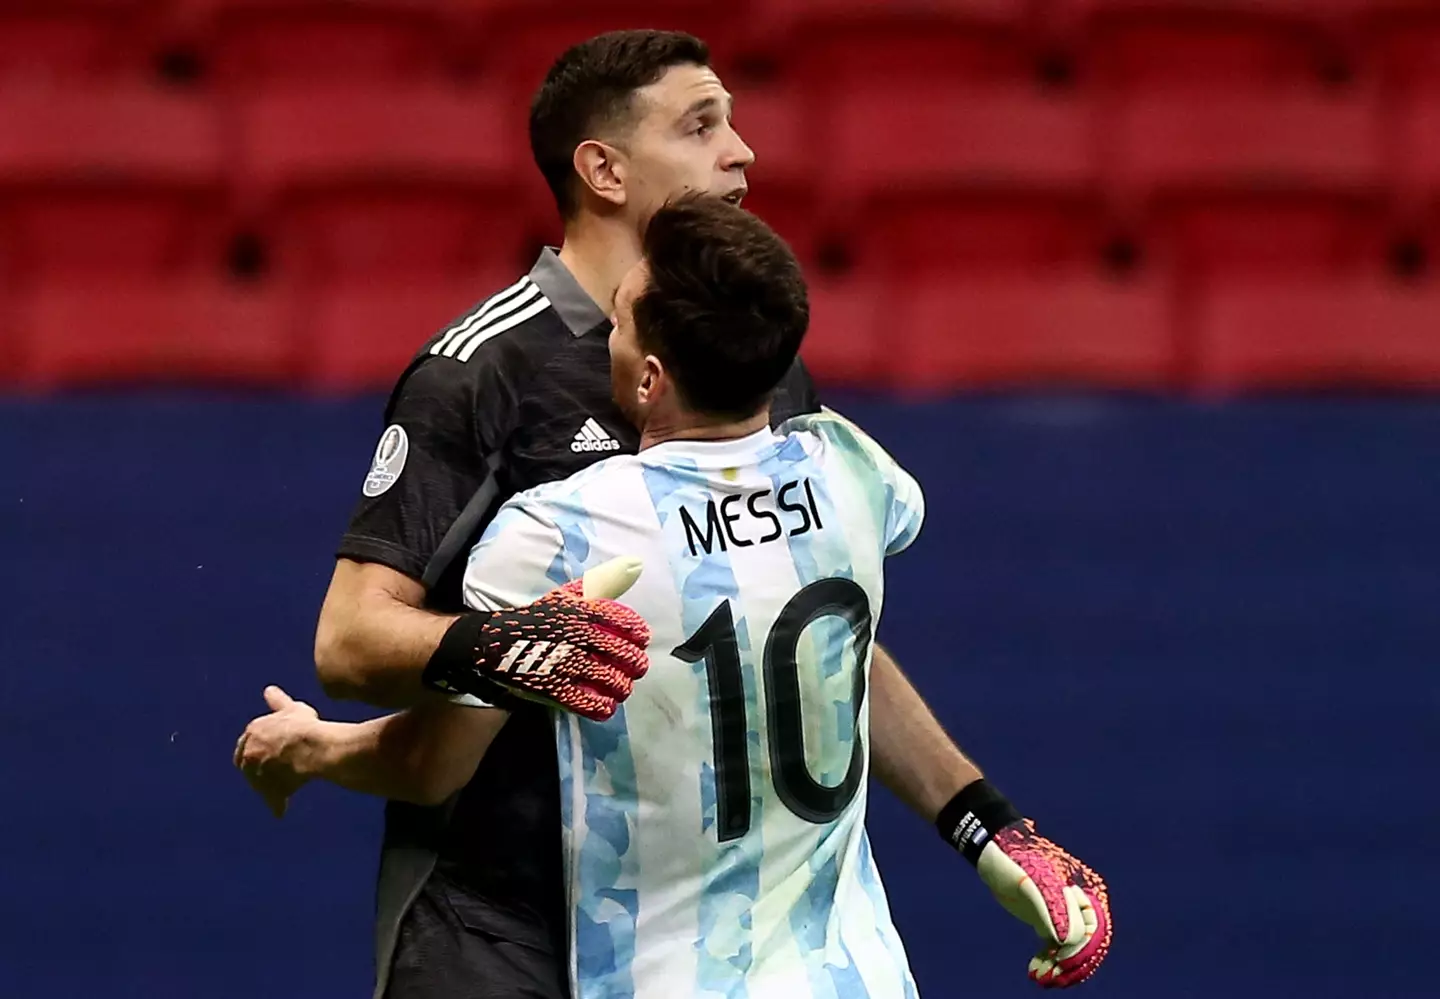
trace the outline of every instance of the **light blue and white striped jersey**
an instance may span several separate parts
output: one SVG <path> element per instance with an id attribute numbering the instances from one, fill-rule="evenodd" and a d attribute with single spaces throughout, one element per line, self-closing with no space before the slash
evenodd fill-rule
<path id="1" fill-rule="evenodd" d="M 917 994 L 865 834 L 869 712 L 864 693 L 884 592 L 883 559 L 911 543 L 923 520 L 923 497 L 915 481 L 856 426 L 827 411 L 728 442 L 673 441 L 599 463 L 572 477 L 519 494 L 504 505 L 471 555 L 465 582 L 467 604 L 480 610 L 525 604 L 617 555 L 641 557 L 644 573 L 623 599 L 652 626 L 651 669 L 610 721 L 598 723 L 556 713 L 566 874 L 571 906 L 571 972 L 575 999 L 904 999 Z"/>

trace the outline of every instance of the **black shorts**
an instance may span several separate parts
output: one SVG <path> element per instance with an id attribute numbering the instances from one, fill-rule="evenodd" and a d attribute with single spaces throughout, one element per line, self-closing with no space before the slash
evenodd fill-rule
<path id="1" fill-rule="evenodd" d="M 551 938 L 540 921 L 491 904 L 434 873 L 428 880 L 402 922 L 385 999 L 569 999 L 567 958 Z"/>

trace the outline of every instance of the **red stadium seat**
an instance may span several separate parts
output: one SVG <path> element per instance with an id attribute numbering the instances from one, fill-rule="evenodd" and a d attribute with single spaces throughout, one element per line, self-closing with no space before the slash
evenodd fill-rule
<path id="1" fill-rule="evenodd" d="M 820 238 L 820 189 L 814 143 L 810 142 L 811 123 L 792 93 L 777 89 L 735 90 L 735 127 L 757 156 L 755 165 L 746 172 L 750 193 L 744 205 L 767 222 L 788 241 L 802 261 L 814 260 Z"/>
<path id="2" fill-rule="evenodd" d="M 147 39 L 158 0 L 5 0 L 0 5 L 0 82 L 15 81 L 57 83 L 136 72 L 146 67 L 148 52 L 142 42 Z"/>
<path id="3" fill-rule="evenodd" d="M 1374 188 L 1379 176 L 1380 122 L 1375 105 L 1366 95 L 1324 98 L 1299 94 L 1259 96 L 1150 94 L 1137 96 L 1123 105 L 1109 138 L 1119 183 L 1130 189 L 1150 192 L 1274 188 L 1365 190 Z"/>
<path id="4" fill-rule="evenodd" d="M 1311 82 L 1335 63 L 1338 51 L 1331 33 L 1326 0 L 1057 0 L 1049 11 L 1060 30 L 1073 32 L 1100 82 L 1132 89 L 1179 86 L 1230 89 L 1244 89 Z"/>
<path id="5" fill-rule="evenodd" d="M 1403 159 L 1417 180 L 1432 197 L 1440 196 L 1440 90 L 1417 96 L 1410 109 L 1410 113 L 1405 126 L 1405 144 Z"/>
<path id="6" fill-rule="evenodd" d="M 486 15 L 473 42 L 482 73 L 509 88 L 518 104 L 527 110 L 532 93 L 539 87 L 552 63 L 569 47 L 600 33 L 621 29 L 650 28 L 687 31 L 710 43 L 714 63 L 724 76 L 738 50 L 737 40 L 741 37 L 740 17 L 706 0 L 613 0 L 604 4 L 583 5 L 563 0 L 485 0 Z"/>
<path id="7" fill-rule="evenodd" d="M 1282 274 L 1343 275 L 1379 262 L 1385 243 L 1384 223 L 1369 204 L 1301 195 L 1268 195 L 1208 202 L 1201 198 L 1157 213 L 1150 232 L 1157 250 L 1170 257 L 1173 264 L 1194 281 L 1225 274 Z"/>
<path id="8" fill-rule="evenodd" d="M 16 89 L 0 92 L 0 180 L 48 181 L 70 177 L 92 177 L 187 183 L 216 175 L 221 156 L 213 106 L 199 99 L 142 88 L 107 86 L 50 90 Z"/>
<path id="9" fill-rule="evenodd" d="M 933 279 L 899 288 L 887 321 L 904 334 L 904 343 L 891 350 L 891 365 L 903 386 L 923 393 L 961 388 L 1033 385 L 1080 385 L 1127 389 L 1165 389 L 1171 382 L 1175 360 L 1168 294 L 1160 282 L 1114 283 L 1090 277 L 1015 277 L 982 281 Z"/>
<path id="10" fill-rule="evenodd" d="M 446 280 L 408 281 L 404 283 L 326 286 L 315 295 L 304 310 L 305 380 L 323 391 L 368 391 L 387 390 L 430 335 L 444 327 L 494 290 L 512 284 L 518 272 L 513 269 Z"/>
<path id="11" fill-rule="evenodd" d="M 911 274 L 940 277 L 961 272 L 970 276 L 1044 273 L 1093 268 L 1112 240 L 1102 201 L 1069 194 L 957 192 L 924 196 L 874 198 L 851 240 L 854 262 L 863 274 L 881 273 L 897 280 Z"/>
<path id="12" fill-rule="evenodd" d="M 3 267 L 0 267 L 0 386 L 7 386 L 16 382 L 19 378 L 21 358 L 21 345 L 20 334 L 12 290 L 4 279 Z M 0 252 L 3 252 L 3 244 L 0 244 Z"/>
<path id="13" fill-rule="evenodd" d="M 1440 90 L 1440 4 L 1430 0 L 1339 0 L 1352 8 L 1349 30 L 1367 46 L 1387 82 L 1399 90 Z"/>
<path id="14" fill-rule="evenodd" d="M 112 85 L 93 89 L 17 90 L 0 93 L 0 198 L 11 219 L 15 263 L 30 272 L 152 272 L 214 262 L 223 192 L 222 152 L 216 116 L 207 101 Z"/>
<path id="15" fill-rule="evenodd" d="M 148 282 L 128 281 L 48 284 L 34 289 L 21 301 L 20 322 L 24 348 L 24 375 L 28 383 L 41 387 L 134 382 L 284 385 L 295 373 L 295 345 L 288 299 L 274 292 L 254 292 L 207 282 Z"/>
<path id="16" fill-rule="evenodd" d="M 1349 282 L 1216 285 L 1198 305 L 1199 388 L 1211 392 L 1310 387 L 1387 387 L 1440 390 L 1440 287 L 1433 284 L 1412 287 L 1359 278 Z"/>
<path id="17" fill-rule="evenodd" d="M 822 100 L 832 89 L 896 80 L 977 79 L 1014 81 L 1031 76 L 1035 65 L 1034 52 L 1024 32 L 1028 5 L 1026 0 L 898 0 L 880 4 L 863 0 L 773 0 L 758 6 L 754 23 L 757 48 L 769 54 L 785 72 L 803 80 L 811 93 Z"/>
<path id="18" fill-rule="evenodd" d="M 0 197 L 0 292 L 2 294 L 8 282 L 13 281 L 18 268 L 17 253 L 14 243 L 13 225 L 4 199 Z"/>
<path id="19" fill-rule="evenodd" d="M 765 0 L 757 5 L 754 16 L 767 25 L 821 25 L 826 24 L 943 18 L 960 21 L 1021 24 L 1025 19 L 1029 8 L 1028 0 L 889 0 L 880 11 L 871 0 Z"/>
<path id="20" fill-rule="evenodd" d="M 361 3 L 338 0 L 190 0 L 188 27 L 204 48 L 212 52 L 218 77 L 230 86 L 247 87 L 276 82 L 331 83 L 341 79 L 369 84 L 382 79 L 402 80 L 444 76 L 454 59 L 445 6 L 423 0 L 369 0 Z"/>
<path id="21" fill-rule="evenodd" d="M 782 89 L 772 88 L 732 88 L 734 99 L 734 125 L 744 139 L 757 153 L 757 163 L 752 169 L 780 185 L 814 184 L 817 159 L 811 139 L 811 127 L 794 95 Z"/>
<path id="22" fill-rule="evenodd" d="M 1075 250 L 1098 187 L 1089 107 L 1077 101 L 1048 99 L 1019 88 L 929 88 L 919 90 L 878 88 L 849 94 L 835 123 L 829 161 L 821 175 L 832 185 L 830 200 L 835 211 L 858 205 L 859 250 L 863 262 L 887 261 L 905 269 L 962 264 L 1050 262 Z"/>
<path id="23" fill-rule="evenodd" d="M 1143 205 L 1166 233 L 1183 267 L 1243 269 L 1343 263 L 1374 248 L 1366 245 L 1367 214 L 1382 195 L 1379 116 L 1366 95 L 1325 99 L 1296 94 L 1242 95 L 1156 93 L 1136 96 L 1124 104 L 1110 136 L 1111 187 L 1127 205 Z"/>
<path id="24" fill-rule="evenodd" d="M 244 101 L 239 115 L 244 180 L 253 187 L 249 195 L 270 206 L 269 216 L 280 240 L 281 263 L 315 276 L 465 273 L 480 265 L 499 262 L 510 268 L 519 262 L 528 214 L 517 196 L 518 142 L 503 128 L 505 109 L 495 95 L 413 87 L 388 89 L 352 88 L 269 93 Z"/>
<path id="25" fill-rule="evenodd" d="M 833 161 L 827 169 L 833 183 L 849 196 L 862 196 L 879 191 L 992 190 L 1068 190 L 1085 187 L 1096 178 L 1089 107 L 1077 101 L 1042 97 L 1022 88 L 898 88 L 876 87 L 844 93 L 832 138 Z"/>
<path id="26" fill-rule="evenodd" d="M 812 274 L 809 281 L 810 323 L 801 354 L 811 373 L 822 384 L 880 387 L 885 384 L 895 356 L 905 348 L 890 333 L 882 283 L 862 280 L 840 282 Z"/>

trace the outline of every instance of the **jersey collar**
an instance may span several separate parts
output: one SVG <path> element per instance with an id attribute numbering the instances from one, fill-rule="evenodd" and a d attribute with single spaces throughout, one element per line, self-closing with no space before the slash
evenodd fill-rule
<path id="1" fill-rule="evenodd" d="M 573 335 L 578 338 L 594 330 L 603 324 L 608 331 L 609 317 L 579 284 L 562 262 L 553 248 L 545 247 L 529 274 L 529 279 L 538 287 Z"/>
<path id="2" fill-rule="evenodd" d="M 777 446 L 781 440 L 770 427 L 766 427 L 747 436 L 721 441 L 686 439 L 669 440 L 652 446 L 639 453 L 642 460 L 660 462 L 683 458 L 693 460 L 699 468 L 719 468 L 749 464 L 766 449 Z"/>

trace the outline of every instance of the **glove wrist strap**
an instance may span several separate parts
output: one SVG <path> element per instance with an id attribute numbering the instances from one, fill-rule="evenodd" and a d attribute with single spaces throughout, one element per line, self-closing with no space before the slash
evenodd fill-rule
<path id="1" fill-rule="evenodd" d="M 482 630 L 491 622 L 493 615 L 487 612 L 470 612 L 461 615 L 448 629 L 422 672 L 423 685 L 442 693 L 471 695 L 492 706 L 503 707 L 514 699 L 508 688 L 488 676 L 488 664 L 480 651 Z"/>
<path id="2" fill-rule="evenodd" d="M 982 850 L 994 834 L 1005 827 L 1023 820 L 1023 815 L 996 789 L 983 778 L 967 784 L 941 809 L 935 824 L 942 838 L 965 857 L 973 865 L 977 864 Z"/>

